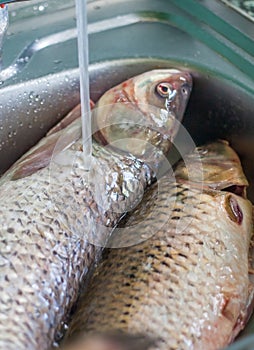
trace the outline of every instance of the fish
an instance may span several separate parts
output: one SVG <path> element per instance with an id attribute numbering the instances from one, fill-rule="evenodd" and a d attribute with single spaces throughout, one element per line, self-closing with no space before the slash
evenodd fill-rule
<path id="1" fill-rule="evenodd" d="M 68 115 L 63 123 L 59 125 L 11 167 L 0 180 L 0 349 L 17 350 L 47 350 L 61 337 L 61 330 L 73 304 L 78 296 L 81 280 L 86 280 L 100 257 L 109 235 L 123 214 L 136 203 L 143 194 L 144 190 L 155 178 L 160 162 L 171 146 L 191 92 L 192 80 L 190 73 L 175 69 L 157 69 L 136 76 L 107 91 L 97 103 L 92 112 L 92 120 L 103 127 L 103 145 L 100 141 L 100 131 L 97 127 L 93 143 L 93 154 L 90 171 L 84 167 L 79 106 Z M 112 130 L 110 123 L 114 124 L 114 130 L 124 128 L 126 137 L 135 139 L 135 119 L 131 124 L 131 118 L 135 117 L 135 108 L 140 117 L 144 115 L 143 133 L 139 128 L 140 144 L 134 155 L 125 146 L 125 151 L 115 144 L 111 145 Z M 124 102 L 117 101 L 109 107 L 103 100 L 109 100 L 122 94 L 126 97 Z M 127 116 L 130 109 L 130 115 L 121 126 L 121 121 L 115 122 L 119 115 L 119 111 Z M 156 150 L 146 153 L 150 138 Z M 152 108 L 150 114 L 148 104 Z"/>
<path id="2" fill-rule="evenodd" d="M 180 162 L 173 171 L 162 177 L 146 191 L 141 203 L 118 224 L 119 230 L 113 232 L 111 248 L 106 249 L 102 260 L 79 298 L 66 335 L 65 341 L 81 336 L 85 337 L 100 332 L 104 333 L 113 332 L 132 336 L 142 334 L 155 340 L 155 345 L 146 349 L 157 350 L 219 350 L 231 343 L 246 323 L 253 308 L 253 286 L 248 274 L 248 254 L 253 231 L 252 206 L 246 195 L 248 182 L 243 172 L 239 158 L 227 141 L 219 140 L 202 146 L 197 147 Z"/>

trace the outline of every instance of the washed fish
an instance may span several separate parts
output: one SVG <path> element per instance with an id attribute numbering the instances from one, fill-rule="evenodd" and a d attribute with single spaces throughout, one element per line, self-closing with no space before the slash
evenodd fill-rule
<path id="1" fill-rule="evenodd" d="M 114 332 L 129 335 L 142 334 L 156 340 L 156 345 L 148 349 L 171 350 L 218 350 L 230 343 L 244 326 L 252 309 L 253 289 L 248 273 L 248 253 L 252 231 L 252 206 L 246 197 L 247 181 L 242 170 L 239 158 L 226 141 L 218 141 L 196 149 L 179 164 L 174 172 L 163 177 L 147 191 L 142 202 L 124 221 L 122 226 L 112 238 L 112 246 L 126 248 L 108 249 L 103 260 L 99 265 L 85 291 L 80 298 L 66 337 L 68 339 L 86 334 Z"/>
<path id="2" fill-rule="evenodd" d="M 93 118 L 96 124 L 103 126 L 103 135 L 104 145 L 94 141 L 93 148 L 93 162 L 89 173 L 84 170 L 84 160 L 82 151 L 81 126 L 79 117 L 61 131 L 58 127 L 17 162 L 0 181 L 0 218 L 1 222 L 0 243 L 0 349 L 17 350 L 41 350 L 48 349 L 56 337 L 56 333 L 64 320 L 77 296 L 80 282 L 91 270 L 93 265 L 98 259 L 112 229 L 125 211 L 130 209 L 143 194 L 144 188 L 153 180 L 163 155 L 170 147 L 178 127 L 177 120 L 181 120 L 191 90 L 192 80 L 190 74 L 176 70 L 165 69 L 151 71 L 131 79 L 105 93 L 94 110 Z M 138 126 L 140 142 L 135 154 L 118 149 L 116 142 L 111 146 L 111 122 L 115 131 L 125 129 L 125 137 L 135 138 L 135 109 L 143 122 L 143 130 Z M 114 106 L 103 105 L 103 100 L 115 101 Z M 124 125 L 117 120 L 119 113 L 125 117 Z M 152 152 L 146 153 L 149 142 L 154 146 Z M 114 96 L 125 96 L 125 101 L 117 101 Z M 96 138 L 100 141 L 100 131 L 96 129 Z M 67 121 L 74 119 L 72 115 L 67 117 Z M 78 106 L 73 114 L 77 115 Z"/>

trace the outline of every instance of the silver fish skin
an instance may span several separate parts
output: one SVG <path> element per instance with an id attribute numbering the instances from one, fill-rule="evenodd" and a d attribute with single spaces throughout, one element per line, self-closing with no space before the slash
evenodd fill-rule
<path id="1" fill-rule="evenodd" d="M 158 152 L 156 158 L 154 153 L 149 160 L 149 164 L 130 153 L 118 152 L 117 148 L 105 147 L 97 142 L 93 144 L 93 161 L 89 174 L 84 169 L 82 147 L 80 118 L 76 120 L 64 129 L 51 133 L 17 162 L 0 180 L 0 349 L 17 350 L 46 350 L 51 346 L 61 325 L 77 297 L 81 279 L 85 278 L 101 255 L 102 248 L 110 233 L 124 212 L 130 208 L 139 198 L 156 173 L 150 165 L 154 163 L 158 164 L 163 157 L 163 152 L 170 148 L 173 137 L 168 137 L 167 146 L 157 148 Z M 174 84 L 177 96 L 182 102 L 179 107 L 183 111 L 182 104 L 186 106 L 192 83 L 191 77 L 188 73 L 168 69 L 148 72 L 152 82 L 144 75 L 143 83 L 149 90 L 147 104 L 151 103 L 149 96 L 156 94 L 156 86 L 161 83 Z M 158 109 L 166 111 L 173 131 L 175 120 L 166 104 L 167 96 L 163 96 L 156 100 Z M 110 90 L 103 96 L 111 95 L 122 89 L 120 84 L 118 89 Z M 125 105 L 127 114 L 129 108 L 135 109 L 135 103 Z M 106 116 L 102 112 L 95 115 L 98 121 Z M 189 86 L 188 97 L 182 90 L 182 86 Z M 135 97 L 138 102 L 139 91 L 137 88 Z M 161 127 L 154 122 L 157 132 Z M 126 86 L 133 83 L 131 79 L 126 82 Z M 115 109 L 109 118 L 114 118 Z M 160 136 L 164 139 L 163 128 Z M 110 137 L 105 140 L 110 144 Z"/>
<path id="2" fill-rule="evenodd" d="M 80 298 L 66 336 L 69 340 L 82 334 L 84 336 L 99 332 L 114 332 L 129 335 L 142 334 L 157 340 L 156 345 L 146 349 L 153 350 L 218 350 L 223 348 L 233 340 L 246 323 L 252 309 L 253 287 L 248 274 L 248 253 L 253 230 L 252 215 L 252 205 L 246 198 L 246 187 L 248 183 L 243 173 L 239 159 L 226 141 L 220 141 L 198 148 L 184 160 L 188 163 L 180 163 L 176 169 L 175 178 L 171 175 L 163 177 L 147 191 L 140 205 L 124 221 L 121 227 L 112 237 L 112 246 L 126 248 L 109 249 L 93 275 L 91 283 Z M 137 236 L 143 240 L 134 246 L 137 241 Z"/>

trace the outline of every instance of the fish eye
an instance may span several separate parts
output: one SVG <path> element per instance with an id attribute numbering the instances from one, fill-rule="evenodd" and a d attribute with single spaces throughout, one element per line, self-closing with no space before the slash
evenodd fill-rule
<path id="1" fill-rule="evenodd" d="M 159 83 L 156 87 L 156 91 L 160 96 L 164 98 L 168 98 L 172 93 L 172 88 L 170 84 L 168 83 Z"/>

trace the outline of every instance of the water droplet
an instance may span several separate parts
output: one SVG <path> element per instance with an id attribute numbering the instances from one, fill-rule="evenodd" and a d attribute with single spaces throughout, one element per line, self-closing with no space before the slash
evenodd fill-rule
<path id="1" fill-rule="evenodd" d="M 22 128 L 23 124 L 23 121 L 20 121 L 19 123 L 19 127 L 20 125 Z"/>
<path id="2" fill-rule="evenodd" d="M 32 124 L 30 122 L 28 125 L 29 130 L 30 129 L 32 128 Z"/>
<path id="3" fill-rule="evenodd" d="M 37 114 L 40 110 L 40 108 L 34 108 L 33 111 L 34 114 Z"/>

